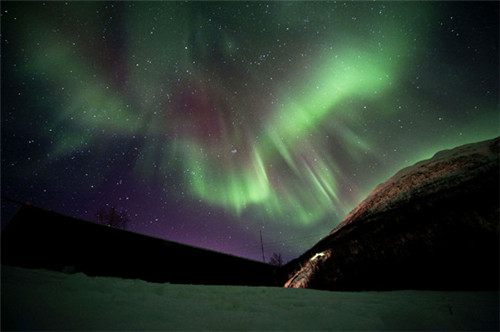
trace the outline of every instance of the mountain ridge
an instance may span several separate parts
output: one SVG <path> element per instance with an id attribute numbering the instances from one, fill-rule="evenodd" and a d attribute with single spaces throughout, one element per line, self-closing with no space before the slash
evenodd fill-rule
<path id="1" fill-rule="evenodd" d="M 324 238 L 299 258 L 289 263 L 284 269 L 289 278 L 284 287 L 306 287 L 337 290 L 410 288 L 453 289 L 498 288 L 498 278 L 493 281 L 498 272 L 498 259 L 499 167 L 499 137 L 491 140 L 468 144 L 449 150 L 440 151 L 431 158 L 402 169 L 374 189 L 371 194 L 345 217 L 343 221 Z M 482 284 L 472 270 L 464 273 L 460 267 L 462 263 L 492 275 L 484 277 L 490 281 Z M 493 258 L 487 259 L 490 265 L 478 263 L 477 256 L 487 254 Z M 433 277 L 429 269 L 434 269 L 441 274 Z M 361 274 L 376 274 L 373 280 Z M 451 271 L 462 274 L 456 278 L 451 275 Z M 443 272 L 443 267 L 451 269 Z"/>

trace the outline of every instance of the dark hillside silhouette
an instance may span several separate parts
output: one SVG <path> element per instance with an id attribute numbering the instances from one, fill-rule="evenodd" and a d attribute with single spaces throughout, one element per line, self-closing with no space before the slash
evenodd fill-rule
<path id="1" fill-rule="evenodd" d="M 109 276 L 138 279 L 154 282 L 163 282 L 193 284 L 274 286 L 276 267 L 260 262 L 135 233 L 121 229 L 76 219 L 32 206 L 24 205 L 1 233 L 1 250 L 2 264 L 31 268 L 40 268 L 66 272 L 82 272 L 91 276 Z"/>

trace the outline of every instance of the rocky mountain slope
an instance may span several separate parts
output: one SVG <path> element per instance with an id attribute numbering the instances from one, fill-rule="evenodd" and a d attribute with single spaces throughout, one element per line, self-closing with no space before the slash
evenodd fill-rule
<path id="1" fill-rule="evenodd" d="M 328 235 L 303 255 L 284 267 L 288 279 L 284 287 L 304 287 L 335 290 L 388 289 L 499 289 L 499 137 L 492 140 L 461 146 L 451 150 L 441 151 L 431 158 L 404 169 L 379 186 Z"/>

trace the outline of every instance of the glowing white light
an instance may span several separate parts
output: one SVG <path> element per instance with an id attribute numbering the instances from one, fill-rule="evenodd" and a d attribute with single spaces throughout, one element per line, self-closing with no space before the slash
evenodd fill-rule
<path id="1" fill-rule="evenodd" d="M 326 255 L 325 252 L 319 252 L 321 253 L 317 253 L 309 260 L 312 261 L 318 258 L 318 257 L 322 257 Z"/>

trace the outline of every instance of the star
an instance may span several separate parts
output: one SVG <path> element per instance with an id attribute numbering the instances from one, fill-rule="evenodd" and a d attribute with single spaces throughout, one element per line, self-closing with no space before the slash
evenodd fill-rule
<path id="1" fill-rule="evenodd" d="M 281 252 L 286 261 L 300 254 L 334 227 L 379 184 L 402 168 L 432 156 L 437 151 L 498 136 L 498 83 L 498 26 L 498 3 L 453 3 L 215 2 L 191 3 L 187 2 L 123 3 L 78 2 L 6 3 L 2 10 L 2 195 L 83 219 L 90 219 L 101 206 L 114 206 L 129 213 L 130 230 L 261 260 L 260 231 L 265 225 L 264 236 L 270 251 Z"/>

